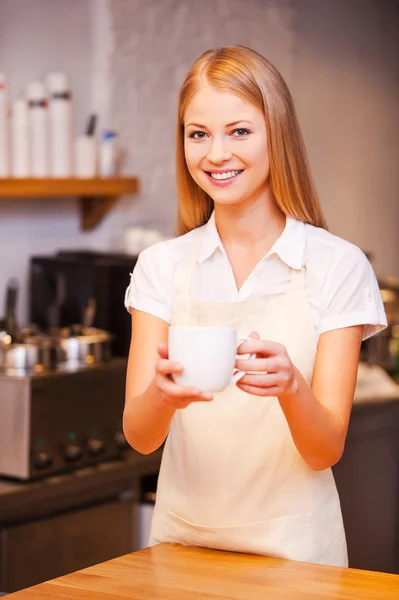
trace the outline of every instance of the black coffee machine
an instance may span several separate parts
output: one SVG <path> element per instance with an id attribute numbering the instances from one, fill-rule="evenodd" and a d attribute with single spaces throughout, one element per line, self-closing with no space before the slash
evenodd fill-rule
<path id="1" fill-rule="evenodd" d="M 81 323 L 85 309 L 93 298 L 96 308 L 93 326 L 106 330 L 114 335 L 112 351 L 114 356 L 128 356 L 130 340 L 130 317 L 124 306 L 124 295 L 130 280 L 130 275 L 137 261 L 137 257 L 122 254 L 85 251 L 62 251 L 50 256 L 34 256 L 30 260 L 29 306 L 29 320 L 42 330 L 47 331 L 54 327 L 66 327 L 76 323 Z"/>

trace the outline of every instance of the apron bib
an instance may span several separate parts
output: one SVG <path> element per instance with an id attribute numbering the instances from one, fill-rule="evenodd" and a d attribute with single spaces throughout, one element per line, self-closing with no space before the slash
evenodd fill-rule
<path id="1" fill-rule="evenodd" d="M 276 397 L 258 397 L 244 392 L 233 385 L 214 396 L 214 401 L 207 403 L 194 403 L 175 413 L 163 453 L 149 545 L 167 542 L 347 567 L 347 550 L 339 499 L 331 469 L 313 471 L 301 457 L 293 442 L 287 422 Z M 175 299 L 172 314 L 172 324 L 179 326 L 227 326 L 236 328 L 239 337 L 256 330 L 262 339 L 275 341 L 285 346 L 292 361 L 310 385 L 312 379 L 317 347 L 316 335 L 305 290 L 305 270 L 291 270 L 291 284 L 287 293 L 254 301 L 231 303 L 213 303 L 194 300 L 189 295 L 191 278 L 202 239 L 185 264 L 180 290 Z"/>

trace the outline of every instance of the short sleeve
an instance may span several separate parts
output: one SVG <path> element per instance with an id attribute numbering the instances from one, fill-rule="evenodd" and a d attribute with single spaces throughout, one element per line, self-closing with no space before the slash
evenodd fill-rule
<path id="1" fill-rule="evenodd" d="M 125 306 L 129 312 L 133 308 L 151 314 L 160 318 L 168 323 L 171 321 L 171 281 L 166 275 L 161 263 L 164 263 L 161 258 L 163 253 L 161 247 L 163 242 L 150 247 L 141 252 L 133 271 L 130 282 L 125 294 Z"/>
<path id="2" fill-rule="evenodd" d="M 386 317 L 382 300 L 374 270 L 363 252 L 353 244 L 347 244 L 339 254 L 335 261 L 331 265 L 322 289 L 322 315 L 320 333 L 336 329 L 359 325 L 365 325 L 363 337 L 364 340 L 384 329 L 387 325 Z"/>

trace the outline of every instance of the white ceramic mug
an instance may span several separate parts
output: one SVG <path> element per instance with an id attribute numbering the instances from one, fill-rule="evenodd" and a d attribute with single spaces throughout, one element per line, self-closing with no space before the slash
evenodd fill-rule
<path id="1" fill-rule="evenodd" d="M 195 387 L 204 393 L 223 391 L 229 384 L 234 384 L 246 374 L 244 371 L 238 371 L 233 375 L 237 349 L 240 344 L 251 339 L 247 337 L 237 338 L 236 329 L 228 327 L 198 327 L 170 326 L 168 338 L 169 359 L 178 362 L 183 366 L 183 373 L 173 376 L 176 383 L 186 387 Z M 256 358 L 256 354 L 251 354 L 250 359 Z"/>

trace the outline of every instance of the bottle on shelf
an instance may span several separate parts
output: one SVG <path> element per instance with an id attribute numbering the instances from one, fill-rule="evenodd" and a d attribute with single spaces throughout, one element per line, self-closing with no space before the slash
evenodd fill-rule
<path id="1" fill-rule="evenodd" d="M 0 73 L 0 178 L 4 178 L 9 176 L 9 111 L 7 87 L 6 82 L 6 78 L 4 74 Z"/>
<path id="2" fill-rule="evenodd" d="M 24 178 L 30 176 L 29 151 L 29 136 L 28 113 L 28 106 L 25 99 L 19 99 L 14 102 L 11 118 L 11 175 L 15 178 Z"/>
<path id="3" fill-rule="evenodd" d="M 49 154 L 50 158 L 50 175 L 53 177 L 71 177 L 73 173 L 73 137 L 72 114 L 72 96 L 69 83 L 66 74 L 58 72 L 48 74 L 46 81 L 49 97 L 49 125 L 50 141 L 49 146 L 50 150 Z"/>
<path id="4" fill-rule="evenodd" d="M 103 133 L 100 145 L 99 154 L 99 171 L 101 177 L 112 177 L 118 174 L 118 157 L 117 132 L 108 130 Z"/>
<path id="5" fill-rule="evenodd" d="M 29 138 L 29 156 L 31 171 L 31 176 L 36 178 L 49 177 L 49 161 L 48 118 L 48 104 L 44 85 L 40 81 L 28 83 L 27 89 L 29 126 L 30 135 Z"/>

